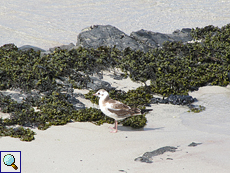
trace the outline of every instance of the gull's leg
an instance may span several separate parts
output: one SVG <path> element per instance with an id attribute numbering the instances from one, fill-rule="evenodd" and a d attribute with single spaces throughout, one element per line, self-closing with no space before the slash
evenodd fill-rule
<path id="1" fill-rule="evenodd" d="M 118 124 L 116 120 L 115 121 L 115 128 L 114 126 L 115 131 L 111 131 L 111 133 L 116 133 L 117 132 L 117 128 Z"/>
<path id="2" fill-rule="evenodd" d="M 107 127 L 111 129 L 116 129 L 116 119 L 115 122 L 114 127 Z"/>
<path id="3" fill-rule="evenodd" d="M 114 129 L 116 128 L 114 124 L 114 127 L 109 127 L 107 128 Z"/>

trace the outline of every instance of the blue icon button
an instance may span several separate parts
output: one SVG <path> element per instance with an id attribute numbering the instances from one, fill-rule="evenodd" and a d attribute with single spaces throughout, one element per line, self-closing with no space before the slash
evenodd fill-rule
<path id="1" fill-rule="evenodd" d="M 15 159 L 13 155 L 9 154 L 8 154 L 4 156 L 3 160 L 4 164 L 8 166 L 12 166 L 16 171 L 18 168 L 15 164 Z"/>
<path id="2" fill-rule="evenodd" d="M 0 173 L 21 173 L 21 151 L 0 151 L 0 158 L 1 156 L 0 163 Z"/>

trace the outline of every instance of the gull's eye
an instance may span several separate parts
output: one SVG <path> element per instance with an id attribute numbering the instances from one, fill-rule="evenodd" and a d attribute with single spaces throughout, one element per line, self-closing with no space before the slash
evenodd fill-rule
<path id="1" fill-rule="evenodd" d="M 97 94 L 100 95 L 100 92 Z"/>

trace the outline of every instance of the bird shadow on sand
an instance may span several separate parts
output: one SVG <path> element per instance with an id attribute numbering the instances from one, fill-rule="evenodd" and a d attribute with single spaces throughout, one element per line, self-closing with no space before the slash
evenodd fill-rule
<path id="1" fill-rule="evenodd" d="M 123 126 L 118 126 L 118 131 L 149 131 L 160 130 L 164 128 L 165 127 L 151 128 L 147 128 L 149 127 L 137 129 L 131 127 Z"/>

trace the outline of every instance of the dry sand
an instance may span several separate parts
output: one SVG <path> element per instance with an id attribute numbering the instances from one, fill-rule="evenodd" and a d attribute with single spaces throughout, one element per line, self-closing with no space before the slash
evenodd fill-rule
<path id="1" fill-rule="evenodd" d="M 207 86 L 189 94 L 200 100 L 196 104 L 200 104 L 205 106 L 206 110 L 200 113 L 189 113 L 187 107 L 168 104 L 155 104 L 151 105 L 152 111 L 147 116 L 148 124 L 142 129 L 137 130 L 130 127 L 118 126 L 118 133 L 110 133 L 110 124 L 105 124 L 98 126 L 91 123 L 76 122 L 61 126 L 54 126 L 44 131 L 33 129 L 37 134 L 34 141 L 30 142 L 23 142 L 18 139 L 7 137 L 2 137 L 0 141 L 1 150 L 11 150 L 22 151 L 22 173 L 36 172 L 41 173 L 49 173 L 54 172 L 58 173 L 67 172 L 108 173 L 106 172 L 117 173 L 121 172 L 136 173 L 142 172 L 151 173 L 156 171 L 165 173 L 180 172 L 215 173 L 217 172 L 226 173 L 230 171 L 229 158 L 230 152 L 229 148 L 230 142 L 229 110 L 230 96 L 230 87 Z M 153 158 L 153 163 L 144 163 L 133 160 L 148 151 L 152 151 L 165 146 L 173 146 L 178 148 L 175 153 L 168 152 Z M 138 87 L 139 84 L 134 83 L 129 78 L 124 84 L 122 80 L 116 80 L 116 84 L 127 88 L 127 84 Z M 195 147 L 187 147 L 192 142 L 203 143 Z M 113 84 L 114 80 L 106 76 L 107 81 Z M 97 105 L 91 105 L 83 100 L 87 105 L 97 107 Z"/>

